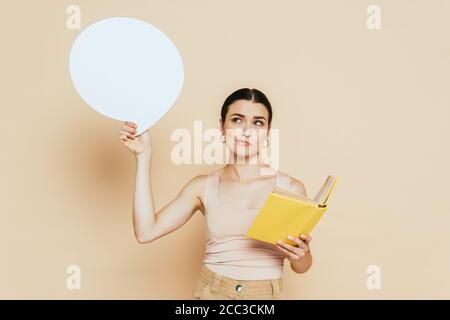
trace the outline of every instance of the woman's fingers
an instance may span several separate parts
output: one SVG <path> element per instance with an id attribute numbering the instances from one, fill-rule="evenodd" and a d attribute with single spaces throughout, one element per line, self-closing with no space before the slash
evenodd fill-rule
<path id="1" fill-rule="evenodd" d="M 128 126 L 136 128 L 138 126 L 134 123 L 129 121 L 125 121 L 125 125 L 129 125 Z"/>
<path id="2" fill-rule="evenodd" d="M 279 240 L 277 241 L 277 245 L 297 256 L 302 257 L 306 254 L 306 251 L 300 248 L 292 246 Z"/>
<path id="3" fill-rule="evenodd" d="M 302 249 L 306 252 L 310 249 L 309 248 L 307 244 L 308 243 L 306 243 L 299 238 L 296 238 L 290 235 L 288 235 L 288 238 L 298 244 L 298 247 Z"/>
<path id="4" fill-rule="evenodd" d="M 129 121 L 125 121 L 123 127 L 122 126 L 122 131 L 125 131 L 134 134 L 137 132 L 137 125 L 134 123 Z"/>
<path id="5" fill-rule="evenodd" d="M 132 133 L 136 133 L 136 128 L 133 127 L 128 125 L 124 125 L 122 128 L 122 130 L 128 132 Z"/>
<path id="6" fill-rule="evenodd" d="M 133 133 L 126 131 L 122 130 L 121 129 L 120 134 L 126 136 L 131 139 L 134 139 L 135 138 L 134 133 Z"/>
<path id="7" fill-rule="evenodd" d="M 311 241 L 312 241 L 312 237 L 308 234 L 303 234 L 299 237 L 301 237 L 308 246 Z"/>
<path id="8" fill-rule="evenodd" d="M 128 148 L 132 151 L 134 152 L 134 148 L 133 150 L 130 149 L 132 145 L 131 143 L 136 140 L 137 124 L 129 121 L 125 121 L 119 133 L 119 138 L 122 143 Z"/>
<path id="9" fill-rule="evenodd" d="M 292 252 L 291 252 L 288 250 L 279 245 L 277 245 L 277 248 L 283 252 L 293 260 L 296 260 L 300 258 L 300 257 Z"/>
<path id="10" fill-rule="evenodd" d="M 124 142 L 129 142 L 133 140 L 134 140 L 134 138 L 130 138 L 127 134 L 121 132 L 120 134 L 119 132 L 119 138 L 122 142 L 126 143 Z"/>

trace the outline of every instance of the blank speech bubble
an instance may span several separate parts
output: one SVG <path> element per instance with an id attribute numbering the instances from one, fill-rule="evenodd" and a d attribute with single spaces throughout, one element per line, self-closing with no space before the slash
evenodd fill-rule
<path id="1" fill-rule="evenodd" d="M 137 136 L 149 128 L 164 116 L 175 102 L 182 88 L 184 79 L 184 71 L 182 59 L 177 49 L 170 39 L 161 31 L 155 27 L 143 21 L 126 17 L 114 17 L 101 20 L 92 24 L 83 30 L 75 40 L 70 53 L 69 62 L 70 75 L 77 92 L 88 105 L 105 116 L 118 120 L 135 122 L 138 126 Z"/>

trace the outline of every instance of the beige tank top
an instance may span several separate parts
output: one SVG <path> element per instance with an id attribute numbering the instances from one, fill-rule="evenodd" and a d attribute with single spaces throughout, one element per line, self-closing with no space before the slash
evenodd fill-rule
<path id="1" fill-rule="evenodd" d="M 258 195 L 262 200 L 252 208 L 240 208 L 231 203 L 222 203 L 218 198 L 219 186 L 219 170 L 207 176 L 206 185 L 204 191 L 204 201 L 207 237 L 205 255 L 203 261 L 204 265 L 214 272 L 239 280 L 264 280 L 282 278 L 285 254 L 277 249 L 275 245 L 249 238 L 245 235 L 264 203 L 266 198 L 276 185 L 290 189 L 290 177 L 277 172 L 275 178 L 275 185 L 263 195 Z"/>

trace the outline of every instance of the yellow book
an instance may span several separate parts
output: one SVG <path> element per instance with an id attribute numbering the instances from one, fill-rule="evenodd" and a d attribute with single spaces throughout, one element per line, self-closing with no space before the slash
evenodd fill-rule
<path id="1" fill-rule="evenodd" d="M 301 195 L 294 193 L 286 188 L 277 185 L 269 195 L 257 216 L 248 230 L 246 235 L 251 238 L 274 244 L 279 240 L 294 246 L 299 246 L 295 242 L 287 238 L 289 234 L 297 238 L 302 234 L 309 234 L 321 218 L 328 208 L 328 201 L 339 178 L 338 176 L 329 175 L 314 198 L 310 199 Z"/>

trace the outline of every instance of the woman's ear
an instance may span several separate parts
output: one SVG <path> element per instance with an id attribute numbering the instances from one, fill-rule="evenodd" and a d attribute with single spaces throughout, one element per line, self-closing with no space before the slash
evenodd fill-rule
<path id="1" fill-rule="evenodd" d="M 223 118 L 219 117 L 219 126 L 222 136 L 224 133 L 224 131 L 222 119 Z"/>

